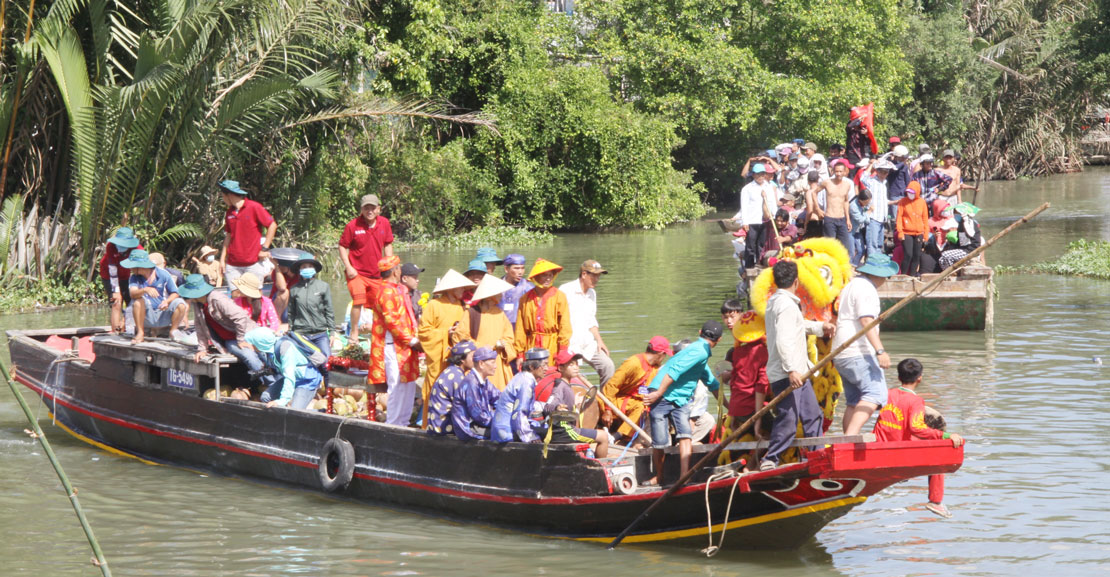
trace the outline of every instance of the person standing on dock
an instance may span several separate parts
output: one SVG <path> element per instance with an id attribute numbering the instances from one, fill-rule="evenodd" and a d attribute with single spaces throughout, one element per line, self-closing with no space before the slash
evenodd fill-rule
<path id="1" fill-rule="evenodd" d="M 542 347 L 548 350 L 553 361 L 559 352 L 568 350 L 572 332 L 569 309 L 566 294 L 554 287 L 554 279 L 564 268 L 554 263 L 541 258 L 535 262 L 529 278 L 536 286 L 522 298 L 515 330 L 515 348 L 521 361 L 525 351 L 535 347 Z"/>
<path id="2" fill-rule="evenodd" d="M 127 259 L 133 249 L 141 249 L 142 246 L 130 227 L 120 227 L 107 241 L 103 255 L 99 263 L 99 271 L 102 283 L 110 301 L 110 327 L 113 332 L 121 333 L 125 330 L 124 309 L 130 305 L 131 299 L 127 286 L 129 281 L 130 272 L 128 268 L 121 266 L 121 262 Z"/>
<path id="3" fill-rule="evenodd" d="M 414 311 L 400 284 L 401 262 L 398 256 L 389 256 L 380 259 L 378 266 L 381 276 L 379 295 L 372 308 L 374 321 L 371 332 L 370 360 L 367 381 L 372 384 L 386 384 L 388 392 L 386 419 L 387 424 L 404 427 L 408 426 L 412 416 L 419 370 L 417 327 Z"/>
<path id="4" fill-rule="evenodd" d="M 888 391 L 883 371 L 890 367 L 890 358 L 883 347 L 877 326 L 865 333 L 865 338 L 857 339 L 835 357 L 834 363 L 842 379 L 846 404 L 842 427 L 845 435 L 858 435 L 874 412 L 886 404 Z M 840 303 L 836 333 L 831 346 L 835 350 L 878 316 L 882 311 L 877 289 L 885 283 L 886 279 L 898 273 L 898 265 L 884 254 L 872 254 L 857 270 L 857 275 L 843 289 L 839 298 Z"/>
<path id="5" fill-rule="evenodd" d="M 519 310 L 519 304 L 522 297 L 535 287 L 532 282 L 524 278 L 526 271 L 526 258 L 522 255 L 514 253 L 506 256 L 504 263 L 505 275 L 502 279 L 514 286 L 502 295 L 500 305 L 506 316 L 515 328 Z"/>
<path id="6" fill-rule="evenodd" d="M 744 186 L 740 191 L 741 202 L 740 211 L 735 219 L 739 217 L 743 230 L 747 232 L 747 238 L 744 257 L 744 267 L 749 268 L 757 266 L 761 253 L 762 248 L 766 242 L 767 224 L 772 219 L 777 196 L 774 185 L 770 184 L 769 179 L 765 166 L 761 163 L 756 163 L 750 168 L 754 179 Z"/>
<path id="7" fill-rule="evenodd" d="M 884 242 L 885 224 L 889 213 L 888 203 L 887 182 L 890 172 L 894 168 L 893 164 L 886 160 L 871 163 L 870 170 L 866 170 L 860 179 L 861 186 L 871 194 L 871 200 L 868 210 L 869 221 L 865 238 L 865 255 L 884 253 Z"/>
<path id="8" fill-rule="evenodd" d="M 590 259 L 581 264 L 578 278 L 560 286 L 560 290 L 566 295 L 569 309 L 572 332 L 568 348 L 570 352 L 582 355 L 583 360 L 597 372 L 599 377 L 599 385 L 603 386 L 613 375 L 615 367 L 608 350 L 600 334 L 596 313 L 597 309 L 597 297 L 595 289 L 602 275 L 609 273 L 598 261 Z"/>
<path id="9" fill-rule="evenodd" d="M 898 207 L 895 231 L 895 243 L 901 243 L 902 249 L 901 274 L 914 276 L 920 279 L 921 273 L 921 257 L 924 243 L 928 229 L 928 208 L 926 202 L 920 197 L 921 185 L 916 181 L 910 181 L 906 188 L 904 197 L 898 203 Z"/>
<path id="10" fill-rule="evenodd" d="M 824 211 L 823 230 L 823 237 L 836 238 L 848 250 L 850 255 L 854 256 L 853 245 L 851 235 L 852 227 L 849 218 L 849 201 L 854 195 L 854 184 L 847 177 L 849 170 L 847 161 L 839 160 L 832 165 L 833 175 L 830 179 L 823 181 L 819 184 L 819 189 L 826 192 L 826 206 Z"/>
<path id="11" fill-rule="evenodd" d="M 382 258 L 392 256 L 394 237 L 389 220 L 381 215 L 380 199 L 374 194 L 366 194 L 360 200 L 360 214 L 347 223 L 340 237 L 338 250 L 345 269 L 345 277 L 350 295 L 352 299 L 349 342 L 357 344 L 360 330 L 360 318 L 364 305 L 373 308 L 381 282 L 378 264 Z"/>
<path id="12" fill-rule="evenodd" d="M 765 325 L 768 350 L 767 374 L 772 395 L 777 396 L 788 389 L 793 391 L 778 404 L 767 451 L 760 465 L 760 471 L 771 470 L 778 466 L 779 458 L 790 446 L 796 435 L 797 423 L 801 421 L 805 438 L 818 437 L 822 434 L 823 415 L 810 381 L 801 380 L 813 365 L 809 359 L 806 334 L 831 336 L 836 329 L 833 324 L 806 320 L 802 315 L 799 298 L 795 293 L 798 287 L 797 264 L 791 261 L 778 261 L 773 268 L 773 277 L 777 290 L 768 300 L 765 317 Z"/>
<path id="13" fill-rule="evenodd" d="M 269 257 L 268 251 L 273 241 L 278 225 L 269 212 L 259 203 L 247 198 L 249 193 L 241 188 L 237 181 L 225 180 L 219 183 L 222 199 L 227 208 L 225 215 L 225 236 L 221 252 L 220 263 L 225 279 L 228 284 L 244 273 L 251 272 L 261 279 L 266 278 L 272 270 L 268 260 L 261 260 Z M 262 229 L 266 231 L 263 238 Z"/>
<path id="14" fill-rule="evenodd" d="M 462 338 L 457 328 L 467 311 L 462 300 L 464 290 L 475 287 L 472 283 L 454 269 L 450 269 L 437 283 L 432 293 L 438 295 L 424 307 L 417 335 L 425 355 L 426 368 L 422 391 L 424 407 L 422 411 L 422 425 L 428 427 L 428 404 L 433 385 L 447 365 L 447 360 L 451 352 L 451 347 Z"/>

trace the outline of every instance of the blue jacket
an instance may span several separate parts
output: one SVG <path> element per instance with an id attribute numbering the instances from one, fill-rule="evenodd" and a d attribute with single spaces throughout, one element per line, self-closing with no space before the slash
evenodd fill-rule
<path id="1" fill-rule="evenodd" d="M 476 370 L 473 370 L 464 377 L 463 385 L 467 416 L 473 425 L 489 428 L 492 423 L 495 404 L 501 392 L 489 381 L 479 376 Z"/>
<path id="2" fill-rule="evenodd" d="M 905 196 L 905 190 L 912 178 L 908 164 L 904 162 L 899 163 L 895 163 L 895 169 L 889 172 L 887 179 L 887 187 L 888 201 L 894 203 Z"/>
<path id="3" fill-rule="evenodd" d="M 514 327 L 517 319 L 519 308 L 519 301 L 527 292 L 534 288 L 534 284 L 526 279 L 523 279 L 515 286 L 501 295 L 500 307 L 503 311 Z"/>
<path id="4" fill-rule="evenodd" d="M 466 376 L 459 367 L 454 365 L 450 365 L 440 373 L 433 386 L 429 396 L 428 433 L 438 435 L 447 435 L 449 426 L 459 439 L 471 439 L 478 438 L 470 428 L 470 420 L 467 414 L 464 380 Z"/>
<path id="5" fill-rule="evenodd" d="M 537 440 L 537 436 L 533 431 L 530 421 L 530 414 L 533 410 L 534 398 L 535 377 L 529 372 L 521 371 L 512 378 L 501 393 L 496 402 L 491 435 L 491 439 L 497 442 L 509 442 L 515 439 L 522 442 L 531 442 Z"/>
<path id="6" fill-rule="evenodd" d="M 719 387 L 719 382 L 708 367 L 708 361 L 711 356 L 711 348 L 708 341 L 700 337 L 696 342 L 692 343 L 670 358 L 661 368 L 648 386 L 651 390 L 659 390 L 665 375 L 670 375 L 673 381 L 662 398 L 679 407 L 684 406 L 692 400 L 698 381 L 703 381 L 711 391 L 717 391 Z"/>

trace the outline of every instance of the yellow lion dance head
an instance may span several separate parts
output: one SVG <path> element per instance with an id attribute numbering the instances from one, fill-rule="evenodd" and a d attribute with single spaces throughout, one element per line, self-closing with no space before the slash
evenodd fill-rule
<path id="1" fill-rule="evenodd" d="M 792 247 L 785 247 L 777 259 L 772 259 L 772 264 L 778 260 L 793 260 L 798 266 L 799 288 L 797 292 L 805 319 L 827 321 L 832 319 L 832 304 L 853 274 L 848 251 L 838 240 L 830 238 L 813 238 L 797 243 Z M 761 316 L 765 316 L 767 301 L 776 289 L 771 268 L 767 268 L 761 272 L 752 284 L 750 295 L 752 308 Z"/>

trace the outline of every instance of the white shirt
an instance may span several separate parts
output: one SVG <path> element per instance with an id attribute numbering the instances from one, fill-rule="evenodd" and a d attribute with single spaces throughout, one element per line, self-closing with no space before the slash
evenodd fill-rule
<path id="1" fill-rule="evenodd" d="M 768 345 L 768 361 L 765 369 L 770 383 L 789 378 L 789 372 L 806 372 L 813 366 L 809 358 L 806 338 L 806 334 L 820 335 L 823 331 L 823 322 L 805 320 L 800 310 L 800 298 L 787 291 L 779 289 L 768 300 L 765 317 L 766 323 L 766 338 Z"/>
<path id="2" fill-rule="evenodd" d="M 885 222 L 888 210 L 887 187 L 885 180 L 876 178 L 870 175 L 861 176 L 861 182 L 865 189 L 869 191 L 872 197 L 868 212 L 869 218 L 876 222 Z"/>
<path id="3" fill-rule="evenodd" d="M 600 326 L 596 320 L 597 302 L 596 292 L 593 288 L 583 291 L 579 278 L 559 286 L 559 290 L 566 295 L 570 315 L 572 335 L 567 349 L 573 354 L 581 354 L 585 360 L 592 359 L 598 351 L 598 344 L 590 329 Z"/>
<path id="4" fill-rule="evenodd" d="M 861 275 L 854 278 L 845 286 L 840 295 L 840 306 L 837 324 L 837 329 L 832 344 L 833 349 L 838 347 L 860 331 L 864 325 L 859 319 L 863 317 L 878 317 L 881 312 L 880 299 L 877 290 L 870 280 Z M 834 358 L 838 360 L 875 355 L 875 349 L 865 337 L 860 337 Z"/>
<path id="5" fill-rule="evenodd" d="M 705 384 L 699 381 L 695 389 L 694 395 L 690 404 L 690 419 L 697 419 L 702 415 L 707 413 L 708 409 L 708 405 L 709 391 Z"/>
<path id="6" fill-rule="evenodd" d="M 764 214 L 760 203 L 765 204 L 772 217 L 774 215 L 775 199 L 779 198 L 776 188 L 768 182 L 761 185 L 754 180 L 742 188 L 740 193 L 741 201 L 740 210 L 738 214 L 743 225 L 760 225 L 764 220 Z"/>

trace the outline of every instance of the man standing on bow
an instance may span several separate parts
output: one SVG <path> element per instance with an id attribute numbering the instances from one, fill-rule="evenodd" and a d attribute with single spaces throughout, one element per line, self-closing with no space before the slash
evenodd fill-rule
<path id="1" fill-rule="evenodd" d="M 599 262 L 591 259 L 581 264 L 579 278 L 559 286 L 560 290 L 566 295 L 569 308 L 572 333 L 568 350 L 572 353 L 579 354 L 599 374 L 599 386 L 603 386 L 613 375 L 615 367 L 609 355 L 609 351 L 600 334 L 597 318 L 597 297 L 595 289 L 602 275 L 609 274 Z"/>
<path id="2" fill-rule="evenodd" d="M 339 241 L 339 253 L 345 269 L 345 276 L 352 301 L 350 316 L 351 333 L 349 339 L 350 343 L 357 343 L 358 339 L 361 313 L 364 306 L 374 307 L 381 281 L 378 263 L 383 257 L 393 256 L 393 247 L 394 237 L 389 220 L 381 215 L 380 202 L 376 194 L 367 194 L 360 199 L 360 213 L 345 226 Z"/>
<path id="3" fill-rule="evenodd" d="M 273 241 L 277 227 L 276 222 L 267 210 L 259 203 L 247 198 L 248 192 L 242 189 L 237 181 L 225 180 L 220 183 L 222 200 L 227 207 L 225 214 L 225 229 L 226 233 L 220 257 L 221 266 L 227 284 L 247 272 L 253 273 L 260 279 L 266 278 L 272 270 L 268 260 L 259 260 L 270 257 L 268 251 Z M 266 232 L 264 239 L 261 232 L 263 228 Z"/>
<path id="4" fill-rule="evenodd" d="M 371 331 L 370 365 L 367 380 L 373 384 L 386 384 L 388 393 L 386 417 L 386 424 L 408 427 L 412 414 L 416 390 L 416 382 L 419 377 L 419 344 L 415 314 L 400 282 L 401 264 L 400 258 L 394 255 L 382 258 L 378 265 L 382 282 L 378 298 L 373 306 L 374 322 Z"/>

